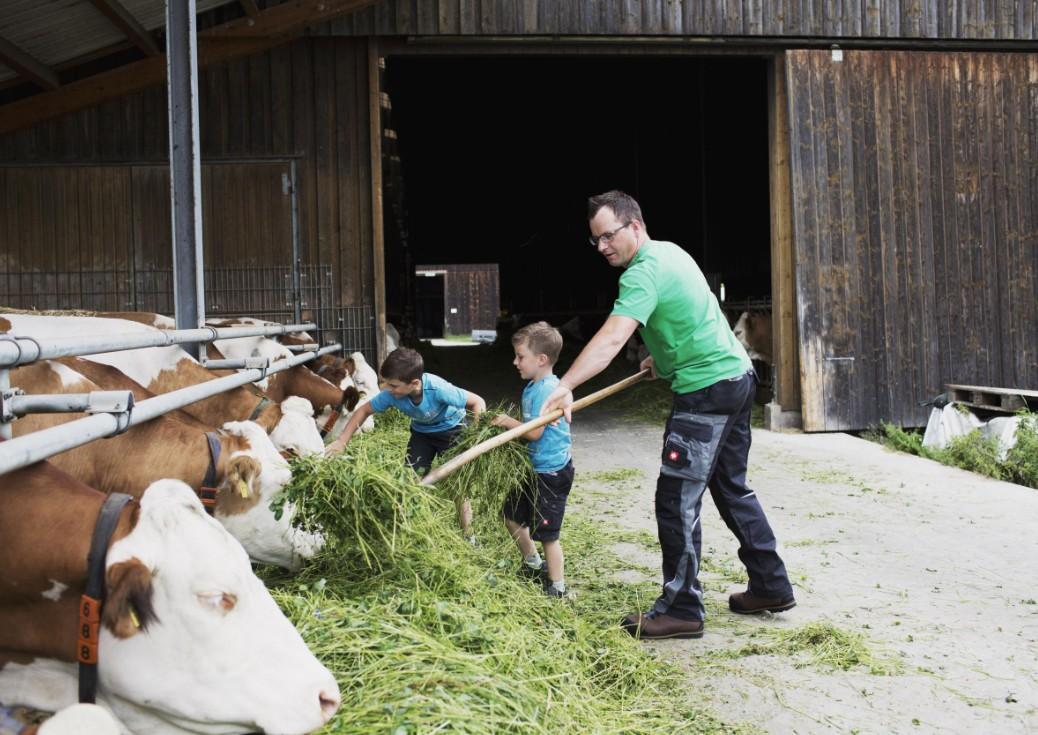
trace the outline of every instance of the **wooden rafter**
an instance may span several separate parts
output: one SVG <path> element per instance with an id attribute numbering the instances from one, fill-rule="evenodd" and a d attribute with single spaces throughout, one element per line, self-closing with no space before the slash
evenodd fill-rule
<path id="1" fill-rule="evenodd" d="M 257 18 L 260 12 L 255 0 L 239 0 L 239 2 L 248 17 L 253 18 Z"/>
<path id="2" fill-rule="evenodd" d="M 152 37 L 148 32 L 124 6 L 117 0 L 90 0 L 92 4 L 120 30 L 135 45 L 148 56 L 156 56 L 163 53 Z"/>
<path id="3" fill-rule="evenodd" d="M 57 75 L 51 68 L 42 63 L 20 48 L 6 39 L 0 38 L 0 62 L 41 87 L 48 90 L 56 90 L 60 85 Z"/>
<path id="4" fill-rule="evenodd" d="M 261 52 L 297 38 L 309 27 L 356 11 L 373 4 L 379 0 L 293 0 L 260 12 L 255 18 L 237 19 L 198 34 L 198 68 Z M 78 81 L 67 84 L 60 89 L 35 95 L 0 107 L 0 134 L 31 126 L 40 122 L 127 95 L 166 81 L 166 63 L 165 54 L 151 57 Z"/>

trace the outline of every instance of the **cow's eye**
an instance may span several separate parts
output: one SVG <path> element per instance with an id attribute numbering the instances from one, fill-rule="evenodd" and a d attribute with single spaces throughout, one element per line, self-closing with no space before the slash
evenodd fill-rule
<path id="1" fill-rule="evenodd" d="M 237 600 L 235 595 L 228 593 L 207 593 L 197 595 L 200 602 L 204 607 L 223 612 L 228 612 L 235 607 Z"/>

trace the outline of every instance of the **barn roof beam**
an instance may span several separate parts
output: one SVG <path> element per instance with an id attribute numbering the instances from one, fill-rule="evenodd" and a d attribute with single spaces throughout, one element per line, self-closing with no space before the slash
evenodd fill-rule
<path id="1" fill-rule="evenodd" d="M 92 4 L 147 56 L 156 56 L 161 54 L 161 50 L 150 34 L 118 0 L 90 0 Z"/>
<path id="2" fill-rule="evenodd" d="M 260 11 L 255 1 L 256 0 L 239 0 L 240 4 L 248 17 L 255 19 L 259 15 Z"/>
<path id="3" fill-rule="evenodd" d="M 374 4 L 378 0 L 296 0 L 261 11 L 255 18 L 245 17 L 231 21 L 198 34 L 198 68 L 257 53 L 293 40 L 301 35 L 307 27 L 345 15 Z M 78 81 L 69 83 L 58 89 L 34 95 L 0 107 L 0 134 L 31 126 L 43 121 L 121 97 L 164 82 L 166 78 L 166 58 L 163 53 Z"/>
<path id="4" fill-rule="evenodd" d="M 14 44 L 0 36 L 0 63 L 9 67 L 21 76 L 30 80 L 42 88 L 49 90 L 56 90 L 60 85 L 57 75 L 53 70 Z"/>

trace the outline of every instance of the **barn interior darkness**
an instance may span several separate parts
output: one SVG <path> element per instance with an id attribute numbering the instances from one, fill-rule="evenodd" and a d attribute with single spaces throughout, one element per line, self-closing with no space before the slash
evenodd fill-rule
<path id="1" fill-rule="evenodd" d="M 723 282 L 728 301 L 768 298 L 770 294 L 766 63 L 762 59 L 723 57 L 640 58 L 450 57 L 390 56 L 383 83 L 393 105 L 386 118 L 395 130 L 399 164 L 386 168 L 387 302 L 390 319 L 403 314 L 414 289 L 399 271 L 404 263 L 499 263 L 501 310 L 521 315 L 524 322 L 536 317 L 559 323 L 577 314 L 592 328 L 605 317 L 615 297 L 618 275 L 587 242 L 586 197 L 615 187 L 638 198 L 651 236 L 676 242 L 692 254 L 716 290 Z M 393 197 L 401 197 L 406 257 L 393 218 Z"/>

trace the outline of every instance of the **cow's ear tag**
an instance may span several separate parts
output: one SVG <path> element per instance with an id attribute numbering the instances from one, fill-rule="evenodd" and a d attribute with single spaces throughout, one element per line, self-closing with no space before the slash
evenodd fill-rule
<path id="1" fill-rule="evenodd" d="M 243 499 L 247 499 L 249 496 L 249 490 L 247 482 L 243 479 L 239 479 L 238 484 L 238 489 L 240 494 Z"/>
<path id="2" fill-rule="evenodd" d="M 128 611 L 131 622 L 135 628 L 139 629 L 141 626 L 139 619 L 133 607 L 129 607 Z"/>

